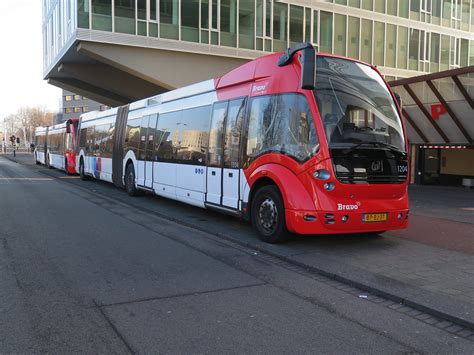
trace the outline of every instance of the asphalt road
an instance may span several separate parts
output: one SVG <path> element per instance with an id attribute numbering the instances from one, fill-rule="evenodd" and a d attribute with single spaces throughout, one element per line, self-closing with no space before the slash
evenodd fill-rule
<path id="1" fill-rule="evenodd" d="M 105 184 L 94 182 L 82 182 L 57 172 L 46 174 L 0 157 L 0 315 L 0 352 L 10 352 L 197 353 L 407 353 L 441 353 L 472 354 L 474 346 L 473 342 L 376 303 L 368 301 L 364 296 L 339 289 L 323 278 L 289 267 L 275 258 L 174 221 L 161 215 L 145 211 L 115 196 L 121 192 Z M 216 224 L 234 226 L 234 221 L 212 214 Z M 168 206 L 187 213 L 181 204 L 167 201 Z M 93 190 L 104 187 L 111 193 L 98 194 Z M 246 226 L 241 230 L 251 232 Z M 165 200 L 155 199 L 156 204 Z"/>

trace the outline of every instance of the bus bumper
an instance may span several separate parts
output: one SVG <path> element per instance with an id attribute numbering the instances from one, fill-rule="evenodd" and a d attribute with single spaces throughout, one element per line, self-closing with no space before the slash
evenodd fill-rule
<path id="1" fill-rule="evenodd" d="M 378 232 L 392 230 L 404 229 L 408 227 L 409 209 L 401 209 L 399 210 L 384 211 L 383 213 L 387 213 L 387 220 L 382 222 L 364 222 L 363 218 L 365 213 L 377 213 L 375 212 L 359 212 L 339 211 L 327 212 L 305 211 L 286 210 L 285 215 L 287 227 L 290 232 L 301 234 L 346 234 L 357 233 Z"/>

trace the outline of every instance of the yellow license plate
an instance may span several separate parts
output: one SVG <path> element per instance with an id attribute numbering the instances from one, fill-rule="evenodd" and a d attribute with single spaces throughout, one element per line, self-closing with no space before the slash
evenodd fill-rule
<path id="1" fill-rule="evenodd" d="M 386 213 L 373 213 L 371 214 L 364 214 L 363 217 L 363 221 L 366 222 L 383 222 L 388 220 L 388 214 Z"/>

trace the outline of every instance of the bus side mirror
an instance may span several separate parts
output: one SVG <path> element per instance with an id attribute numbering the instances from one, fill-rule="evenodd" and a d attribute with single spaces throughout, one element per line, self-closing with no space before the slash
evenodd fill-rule
<path id="1" fill-rule="evenodd" d="M 401 110 L 402 106 L 402 101 L 401 97 L 398 93 L 394 92 L 394 95 L 397 102 Z"/>
<path id="2" fill-rule="evenodd" d="M 297 52 L 301 51 L 300 64 L 301 62 L 301 89 L 312 90 L 315 88 L 315 61 L 316 61 L 314 48 L 310 42 L 306 42 L 304 43 L 297 43 L 292 47 L 288 48 L 278 60 L 278 66 L 281 67 L 285 66 L 291 63 L 293 57 Z"/>
<path id="3" fill-rule="evenodd" d="M 66 133 L 71 133 L 71 129 L 70 124 L 71 124 L 69 120 L 66 122 Z"/>
<path id="4" fill-rule="evenodd" d="M 301 78 L 301 88 L 307 90 L 314 90 L 315 86 L 315 76 L 316 72 L 315 65 L 315 52 L 313 47 L 307 47 L 302 50 L 301 59 L 300 57 L 302 69 Z"/>

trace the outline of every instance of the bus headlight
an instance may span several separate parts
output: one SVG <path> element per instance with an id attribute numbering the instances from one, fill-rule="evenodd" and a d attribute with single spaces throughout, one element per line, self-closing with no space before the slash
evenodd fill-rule
<path id="1" fill-rule="evenodd" d="M 328 180 L 330 177 L 330 172 L 324 169 L 319 169 L 313 173 L 313 176 L 318 179 L 323 180 Z"/>
<path id="2" fill-rule="evenodd" d="M 324 188 L 325 190 L 330 191 L 334 190 L 335 186 L 335 184 L 331 182 L 328 182 L 324 184 Z"/>

